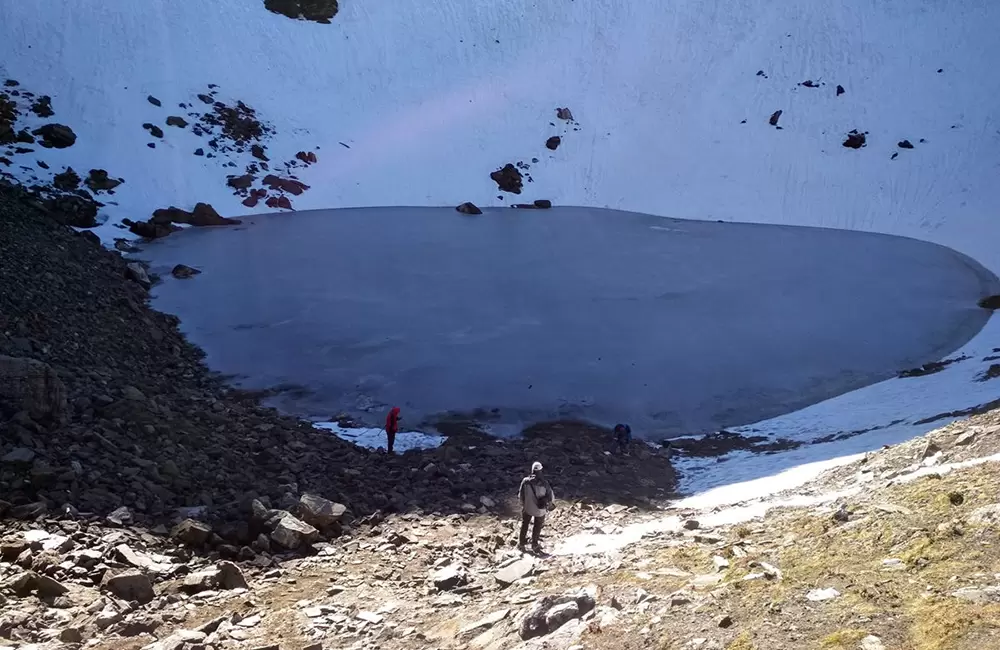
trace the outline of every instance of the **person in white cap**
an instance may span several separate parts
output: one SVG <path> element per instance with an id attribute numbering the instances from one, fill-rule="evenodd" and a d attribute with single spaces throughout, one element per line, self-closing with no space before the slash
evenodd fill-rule
<path id="1" fill-rule="evenodd" d="M 536 554 L 541 552 L 539 540 L 541 531 L 547 511 L 552 507 L 554 499 L 552 488 L 544 477 L 542 463 L 535 461 L 531 467 L 531 474 L 521 481 L 518 495 L 520 500 L 522 515 L 518 547 L 523 552 L 525 548 L 529 524 L 532 528 L 532 549 Z"/>

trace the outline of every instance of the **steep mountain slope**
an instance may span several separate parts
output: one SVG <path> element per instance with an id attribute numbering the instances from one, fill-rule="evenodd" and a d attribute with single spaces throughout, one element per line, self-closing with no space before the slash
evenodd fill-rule
<path id="1" fill-rule="evenodd" d="M 227 216 L 247 211 L 225 186 L 226 174 L 241 173 L 250 155 L 235 156 L 237 171 L 192 153 L 206 141 L 163 122 L 217 83 L 215 100 L 244 101 L 276 132 L 267 144 L 271 160 L 290 160 L 297 151 L 315 152 L 319 162 L 300 176 L 311 189 L 293 201 L 297 209 L 340 206 L 453 204 L 466 199 L 503 206 L 489 172 L 520 160 L 531 167 L 523 198 L 627 209 L 680 217 L 817 225 L 915 236 L 951 246 L 997 270 L 1000 260 L 991 239 L 999 190 L 994 181 L 1000 160 L 1000 81 L 989 69 L 1000 53 L 995 33 L 1000 7 L 984 0 L 947 5 L 931 0 L 887 0 L 689 2 L 561 1 L 343 3 L 329 24 L 291 20 L 252 0 L 225 0 L 204 4 L 111 0 L 96 4 L 41 0 L 0 5 L 3 73 L 51 97 L 55 120 L 75 128 L 78 144 L 43 156 L 53 170 L 102 168 L 127 180 L 105 211 L 113 217 L 146 218 L 154 208 L 208 201 Z M 857 150 L 841 146 L 849 130 L 867 132 L 867 146 Z M 15 175 L 34 165 L 34 154 L 12 161 Z M 144 122 L 167 129 L 162 140 L 143 132 Z M 556 107 L 570 107 L 574 121 L 556 120 Z M 543 146 L 555 134 L 563 137 L 557 151 Z M 779 109 L 778 129 L 767 121 Z M 896 147 L 905 138 L 913 150 Z"/>

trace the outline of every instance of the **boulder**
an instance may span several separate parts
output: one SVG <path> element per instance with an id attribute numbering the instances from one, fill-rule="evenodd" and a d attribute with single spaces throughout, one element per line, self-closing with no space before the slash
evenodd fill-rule
<path id="1" fill-rule="evenodd" d="M 201 227 L 208 226 L 233 225 L 241 223 L 240 221 L 223 217 L 209 204 L 198 202 L 194 208 L 190 222 L 192 225 Z"/>
<path id="2" fill-rule="evenodd" d="M 339 522 L 341 518 L 347 510 L 346 506 L 312 494 L 302 494 L 298 504 L 298 512 L 300 519 L 308 524 L 320 529 L 326 528 Z"/>
<path id="3" fill-rule="evenodd" d="M 471 202 L 464 202 L 456 207 L 457 211 L 463 214 L 470 215 L 478 215 L 482 214 L 482 210 L 477 206 Z"/>
<path id="4" fill-rule="evenodd" d="M 151 95 L 147 96 L 147 101 L 151 104 L 158 107 L 161 107 L 162 105 L 161 101 L 157 98 Z"/>
<path id="5" fill-rule="evenodd" d="M 561 107 L 556 109 L 556 114 L 558 119 L 566 121 L 573 121 L 574 117 L 571 111 L 568 107 Z"/>
<path id="6" fill-rule="evenodd" d="M 176 116 L 168 116 L 166 120 L 167 125 L 179 128 L 183 128 L 187 127 L 188 123 L 182 117 Z"/>
<path id="7" fill-rule="evenodd" d="M 108 172 L 102 169 L 91 169 L 85 183 L 90 190 L 95 192 L 106 191 L 110 191 L 123 183 L 121 179 L 110 178 Z"/>
<path id="8" fill-rule="evenodd" d="M 76 135 L 70 127 L 59 124 L 51 123 L 34 130 L 32 134 L 41 138 L 40 144 L 44 147 L 49 148 L 66 148 L 72 146 L 76 140 Z"/>
<path id="9" fill-rule="evenodd" d="M 26 410 L 34 420 L 44 420 L 63 421 L 67 408 L 67 393 L 64 384 L 52 368 L 44 363 L 33 359 L 0 355 L 0 411 L 9 410 L 11 414 Z"/>
<path id="10" fill-rule="evenodd" d="M 430 577 L 436 589 L 441 591 L 450 590 L 468 583 L 468 577 L 464 568 L 460 565 L 456 564 L 452 564 L 433 572 Z"/>
<path id="11" fill-rule="evenodd" d="M 517 194 L 521 193 L 523 185 L 523 179 L 521 173 L 514 164 L 509 163 L 500 169 L 495 171 L 490 174 L 491 179 L 495 181 L 501 191 Z"/>
<path id="12" fill-rule="evenodd" d="M 171 271 L 172 276 L 179 279 L 188 279 L 202 272 L 199 270 L 183 264 L 176 264 Z"/>
<path id="13" fill-rule="evenodd" d="M 153 136 L 159 138 L 163 138 L 164 134 L 163 130 L 159 127 L 151 123 L 144 123 L 142 126 Z"/>
<path id="14" fill-rule="evenodd" d="M 190 546 L 199 547 L 205 544 L 208 540 L 212 533 L 212 528 L 208 524 L 189 518 L 187 518 L 175 526 L 170 533 L 172 537 Z"/>
<path id="15" fill-rule="evenodd" d="M 542 209 L 550 209 L 552 206 L 552 201 L 545 199 L 538 199 L 533 201 L 533 205 L 537 208 Z"/>
<path id="16" fill-rule="evenodd" d="M 853 130 L 848 133 L 843 145 L 843 146 L 848 148 L 859 149 L 866 146 L 866 134 L 855 130 Z"/>
<path id="17" fill-rule="evenodd" d="M 147 272 L 141 263 L 137 262 L 131 262 L 126 265 L 125 277 L 128 279 L 136 282 L 145 288 L 150 288 L 152 284 Z"/>
<path id="18" fill-rule="evenodd" d="M 285 514 L 277 522 L 270 536 L 271 541 L 287 549 L 295 549 L 314 542 L 318 539 L 319 533 L 317 529 L 310 525 L 301 521 L 290 514 Z"/>
<path id="19" fill-rule="evenodd" d="M 67 167 L 64 171 L 55 175 L 52 182 L 54 187 L 62 191 L 71 191 L 77 189 L 81 182 L 81 178 L 71 167 Z"/>
<path id="20" fill-rule="evenodd" d="M 554 631 L 570 620 L 580 617 L 581 613 L 579 605 L 574 600 L 554 606 L 545 613 L 544 618 L 546 628 L 550 631 Z"/>
<path id="21" fill-rule="evenodd" d="M 247 589 L 248 585 L 242 572 L 238 566 L 228 561 L 221 561 L 217 566 L 192 573 L 185 577 L 182 586 L 184 590 L 193 593 L 206 590 L 222 589 L 226 590 L 239 588 Z"/>
<path id="22" fill-rule="evenodd" d="M 981 308 L 991 310 L 996 310 L 1000 309 L 1000 294 L 982 298 L 978 302 L 978 306 Z"/>
<path id="23" fill-rule="evenodd" d="M 561 136 L 552 136 L 546 140 L 545 146 L 549 149 L 554 151 L 557 150 L 561 143 Z"/>
<path id="24" fill-rule="evenodd" d="M 338 0 L 264 0 L 265 8 L 271 12 L 278 13 L 293 19 L 303 19 L 324 24 L 328 24 L 338 11 Z"/>
<path id="25" fill-rule="evenodd" d="M 150 602 L 154 599 L 155 593 L 149 577 L 137 570 L 129 570 L 117 573 L 106 572 L 101 585 L 102 589 L 107 591 L 118 597 L 128 601 L 143 604 Z"/>
<path id="26" fill-rule="evenodd" d="M 780 118 L 784 111 L 780 109 L 771 114 L 769 121 L 770 126 L 777 126 Z"/>

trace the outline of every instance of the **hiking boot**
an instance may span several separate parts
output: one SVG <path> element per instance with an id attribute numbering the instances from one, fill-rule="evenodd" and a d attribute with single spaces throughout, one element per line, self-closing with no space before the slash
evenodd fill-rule
<path id="1" fill-rule="evenodd" d="M 532 544 L 532 552 L 536 554 L 542 554 L 543 552 L 541 547 L 539 543 L 538 544 L 537 542 Z"/>

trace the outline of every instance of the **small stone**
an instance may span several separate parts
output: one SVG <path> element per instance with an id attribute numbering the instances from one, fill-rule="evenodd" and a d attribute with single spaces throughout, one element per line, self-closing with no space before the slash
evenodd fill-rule
<path id="1" fill-rule="evenodd" d="M 720 556 L 713 556 L 713 563 L 717 571 L 722 572 L 728 569 L 730 565 L 729 561 L 725 558 Z"/>
<path id="2" fill-rule="evenodd" d="M 848 133 L 847 137 L 843 143 L 843 146 L 848 148 L 859 149 L 866 146 L 866 135 L 856 130 L 853 130 Z"/>
<path id="3" fill-rule="evenodd" d="M 839 96 L 845 93 L 846 92 L 843 86 L 838 84 L 836 88 L 836 95 Z"/>
<path id="4" fill-rule="evenodd" d="M 683 528 L 686 530 L 696 530 L 700 528 L 700 522 L 694 519 L 690 519 L 683 522 Z"/>
<path id="5" fill-rule="evenodd" d="M 773 126 L 777 126 L 780 118 L 783 112 L 784 111 L 779 109 L 772 113 L 769 119 L 769 124 Z"/>
<path id="6" fill-rule="evenodd" d="M 495 575 L 495 580 L 502 586 L 507 586 L 521 579 L 531 575 L 535 567 L 535 559 L 530 556 L 526 556 L 507 566 L 499 570 Z"/>
<path id="7" fill-rule="evenodd" d="M 161 107 L 162 105 L 161 101 L 155 97 L 151 95 L 147 96 L 147 101 L 151 104 L 158 107 Z"/>
<path id="8" fill-rule="evenodd" d="M 545 146 L 550 150 L 556 151 L 561 143 L 561 136 L 552 136 L 546 140 Z"/>
<path id="9" fill-rule="evenodd" d="M 459 586 L 466 584 L 468 580 L 465 570 L 461 565 L 454 564 L 438 570 L 431 574 L 431 581 L 437 589 L 441 591 L 453 589 Z"/>
<path id="10" fill-rule="evenodd" d="M 885 647 L 880 638 L 874 635 L 870 635 L 865 637 L 860 641 L 859 650 L 885 650 Z"/>
<path id="11" fill-rule="evenodd" d="M 558 119 L 566 121 L 573 121 L 574 117 L 570 109 L 565 107 L 556 109 L 556 114 Z"/>
<path id="12" fill-rule="evenodd" d="M 385 618 L 376 613 L 362 610 L 357 613 L 356 618 L 371 624 L 377 624 L 381 623 Z"/>
<path id="13" fill-rule="evenodd" d="M 914 145 L 908 140 L 901 140 L 903 141 L 898 142 L 898 147 L 904 149 L 913 149 Z"/>
<path id="14" fill-rule="evenodd" d="M 59 640 L 65 643 L 79 644 L 83 642 L 84 638 L 82 633 L 79 628 L 70 627 L 62 630 L 59 635 Z"/>
<path id="15" fill-rule="evenodd" d="M 728 628 L 732 626 L 734 621 L 730 615 L 724 615 L 717 620 L 717 626 L 724 629 Z"/>
<path id="16" fill-rule="evenodd" d="M 841 595 L 840 592 L 833 588 L 828 588 L 824 589 L 814 589 L 807 593 L 806 597 L 809 601 L 818 602 L 835 599 Z"/>
<path id="17" fill-rule="evenodd" d="M 169 116 L 166 120 L 167 125 L 179 128 L 183 128 L 187 127 L 188 123 L 182 117 L 176 116 Z"/>

